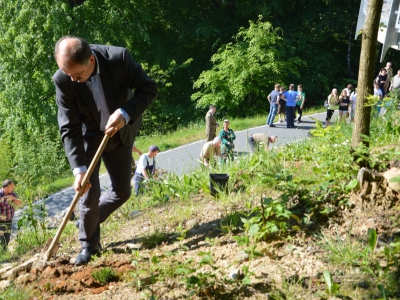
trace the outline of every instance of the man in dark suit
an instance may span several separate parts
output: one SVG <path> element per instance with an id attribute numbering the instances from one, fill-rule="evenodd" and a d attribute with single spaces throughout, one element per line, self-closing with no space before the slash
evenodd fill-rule
<path id="1" fill-rule="evenodd" d="M 214 105 L 210 105 L 209 110 L 206 115 L 205 119 L 206 123 L 206 142 L 211 141 L 216 137 L 216 128 L 220 125 L 217 123 L 214 115 L 216 111 L 216 107 Z"/>
<path id="2" fill-rule="evenodd" d="M 135 136 L 135 122 L 154 100 L 157 96 L 157 88 L 154 82 L 148 77 L 139 64 L 134 61 L 127 49 L 119 47 L 100 45 L 90 45 L 82 38 L 67 36 L 60 39 L 56 44 L 54 54 L 59 70 L 52 76 L 56 89 L 56 100 L 58 107 L 58 123 L 62 141 L 70 164 L 75 176 L 74 188 L 77 192 L 84 188 L 84 195 L 80 200 L 80 213 L 79 238 L 82 248 L 74 263 L 80 265 L 87 264 L 93 255 L 99 255 L 100 235 L 100 223 L 125 202 L 131 196 L 130 177 L 132 157 L 131 149 Z M 102 154 L 102 159 L 108 171 L 111 181 L 111 187 L 100 196 L 99 170 L 100 160 L 97 164 L 86 186 L 81 186 L 85 174 L 105 134 L 109 134 L 110 138 Z"/>

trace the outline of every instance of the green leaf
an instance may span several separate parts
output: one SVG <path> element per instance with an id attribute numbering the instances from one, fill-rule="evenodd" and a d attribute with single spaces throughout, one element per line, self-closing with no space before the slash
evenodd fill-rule
<path id="1" fill-rule="evenodd" d="M 348 190 L 352 190 L 357 187 L 358 183 L 358 180 L 356 179 L 352 179 L 346 186 L 345 188 Z"/>
<path id="2" fill-rule="evenodd" d="M 251 283 L 251 278 L 248 276 L 246 276 L 242 279 L 242 283 L 245 285 L 250 285 Z"/>
<path id="3" fill-rule="evenodd" d="M 327 285 L 327 290 L 329 295 L 332 296 L 332 293 L 333 281 L 331 273 L 327 270 L 326 269 L 323 273 L 326 285 Z"/>
<path id="4" fill-rule="evenodd" d="M 368 242 L 369 248 L 372 254 L 374 252 L 376 247 L 377 241 L 377 234 L 375 229 L 370 229 L 372 228 L 368 229 Z"/>
<path id="5" fill-rule="evenodd" d="M 389 180 L 389 182 L 400 182 L 400 176 L 396 177 L 394 177 Z"/>
<path id="6" fill-rule="evenodd" d="M 260 228 L 258 224 L 252 224 L 249 229 L 248 232 L 248 233 L 250 236 L 254 236 L 258 233 Z"/>

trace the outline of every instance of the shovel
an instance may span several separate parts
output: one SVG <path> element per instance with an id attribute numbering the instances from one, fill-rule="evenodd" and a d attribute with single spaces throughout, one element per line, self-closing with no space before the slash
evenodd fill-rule
<path id="1" fill-rule="evenodd" d="M 59 227 L 57 232 L 43 258 L 44 262 L 47 262 L 56 252 L 58 248 L 56 246 L 66 225 L 72 214 L 79 199 L 82 195 L 85 188 L 93 171 L 95 166 L 100 158 L 103 151 L 109 139 L 110 135 L 105 135 L 91 163 L 85 175 L 81 184 L 81 191 L 77 192 L 76 193 L 63 220 Z"/>

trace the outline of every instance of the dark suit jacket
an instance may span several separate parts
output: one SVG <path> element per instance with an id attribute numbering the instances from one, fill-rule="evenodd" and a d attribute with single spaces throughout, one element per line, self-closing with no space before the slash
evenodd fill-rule
<path id="1" fill-rule="evenodd" d="M 118 131 L 117 135 L 121 140 L 124 146 L 131 148 L 141 120 L 137 120 L 157 96 L 157 88 L 154 82 L 148 77 L 139 64 L 134 61 L 127 49 L 119 47 L 100 45 L 90 45 L 98 60 L 102 85 L 108 107 L 111 115 L 116 109 L 121 108 L 131 117 L 131 121 Z M 58 122 L 62 140 L 71 168 L 88 165 L 86 160 L 85 149 L 100 133 L 100 117 L 92 94 L 85 83 L 72 82 L 70 77 L 59 70 L 52 76 L 56 89 L 56 100 L 58 107 Z"/>
<path id="2" fill-rule="evenodd" d="M 206 134 L 215 134 L 216 132 L 217 125 L 215 117 L 210 111 L 208 111 L 205 118 L 206 124 Z"/>

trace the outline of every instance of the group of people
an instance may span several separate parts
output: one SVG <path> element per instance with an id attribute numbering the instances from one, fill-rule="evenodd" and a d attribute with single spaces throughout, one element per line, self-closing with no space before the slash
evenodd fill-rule
<path id="1" fill-rule="evenodd" d="M 297 87 L 297 90 L 294 90 L 294 84 L 289 84 L 289 91 L 279 84 L 275 84 L 274 89 L 268 96 L 267 98 L 270 104 L 270 111 L 266 123 L 270 127 L 277 127 L 273 124 L 277 113 L 279 117 L 279 122 L 283 123 L 285 119 L 287 123 L 286 126 L 288 128 L 295 128 L 294 122 L 300 123 L 301 121 L 304 105 L 306 101 L 306 96 L 303 87 L 300 83 Z M 298 115 L 296 119 L 296 110 Z"/>
<path id="2" fill-rule="evenodd" d="M 349 114 L 350 109 L 350 115 L 351 121 L 354 121 L 354 117 L 356 105 L 357 95 L 357 88 L 353 91 L 353 84 L 348 84 L 346 88 L 344 88 L 338 96 L 338 91 L 335 87 L 328 96 L 325 105 L 327 109 L 326 126 L 330 126 L 332 116 L 333 116 L 335 109 L 339 109 L 339 120 L 344 122 Z"/>
<path id="3" fill-rule="evenodd" d="M 357 93 L 357 87 L 353 92 L 353 88 L 352 84 L 348 84 L 341 92 L 338 96 L 338 91 L 335 87 L 328 96 L 326 103 L 327 111 L 326 122 L 326 126 L 330 126 L 331 118 L 336 108 L 339 112 L 339 121 L 344 122 L 350 114 L 350 121 L 354 123 L 354 118 L 356 109 Z M 373 83 L 374 88 L 372 93 L 378 98 L 378 102 L 376 106 L 377 113 L 378 115 L 384 113 L 382 109 L 382 100 L 388 92 L 400 88 L 400 70 L 398 70 L 396 75 L 393 77 L 392 63 L 388 62 L 385 67 L 380 69 L 379 73 Z"/>
<path id="4" fill-rule="evenodd" d="M 215 115 L 216 111 L 216 106 L 212 105 L 211 104 L 205 118 L 206 124 L 206 141 L 203 145 L 200 152 L 200 161 L 206 168 L 212 168 L 212 162 L 217 163 L 218 158 L 223 165 L 227 160 L 234 161 L 234 150 L 235 146 L 234 141 L 236 138 L 234 131 L 229 126 L 230 123 L 228 119 L 223 120 L 223 126 L 217 137 L 216 131 L 219 125 L 216 121 Z M 263 133 L 259 133 L 250 135 L 248 142 L 253 153 L 254 152 L 255 146 L 261 144 L 265 145 L 265 150 L 268 150 L 269 143 L 273 143 L 277 140 L 277 136 L 269 136 Z"/>
<path id="5" fill-rule="evenodd" d="M 220 157 L 222 163 L 225 163 L 228 159 L 233 161 L 234 157 L 234 140 L 237 138 L 234 132 L 229 126 L 230 123 L 228 119 L 223 120 L 223 126 L 217 137 L 216 132 L 217 129 L 220 125 L 216 121 L 215 115 L 216 111 L 216 106 L 210 105 L 209 109 L 205 116 L 206 128 L 206 143 L 202 147 L 200 154 L 200 160 L 206 167 L 210 167 L 210 159 Z"/>

